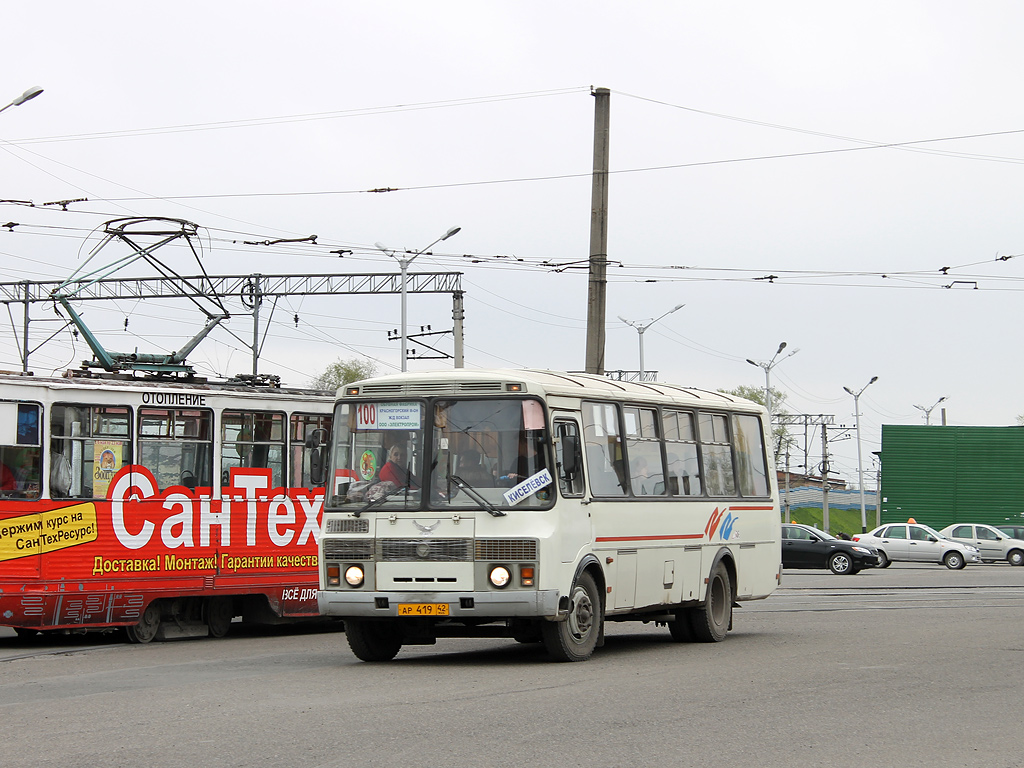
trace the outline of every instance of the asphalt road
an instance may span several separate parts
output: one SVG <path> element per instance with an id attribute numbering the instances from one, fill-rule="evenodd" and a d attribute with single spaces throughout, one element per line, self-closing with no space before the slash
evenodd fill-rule
<path id="1" fill-rule="evenodd" d="M 236 628 L 223 640 L 186 640 L 135 646 L 92 635 L 25 642 L 0 629 L 0 766 L 31 766 L 517 766 L 800 766 L 1019 766 L 1020 662 L 1024 655 L 1024 569 L 1006 565 L 970 566 L 962 571 L 900 565 L 844 578 L 819 571 L 785 572 L 783 586 L 772 598 L 737 609 L 734 632 L 721 644 L 674 644 L 665 627 L 610 623 L 606 646 L 583 664 L 549 664 L 540 647 L 501 640 L 444 640 L 432 647 L 408 647 L 390 664 L 366 664 L 354 659 L 341 632 Z"/>

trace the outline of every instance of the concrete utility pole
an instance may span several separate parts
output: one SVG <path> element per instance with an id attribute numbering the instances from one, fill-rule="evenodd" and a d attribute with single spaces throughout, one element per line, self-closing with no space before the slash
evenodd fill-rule
<path id="1" fill-rule="evenodd" d="M 607 252 L 607 237 L 610 101 L 610 91 L 606 88 L 596 88 L 593 94 L 595 98 L 594 155 L 592 191 L 592 204 L 588 298 L 586 356 L 586 372 L 600 375 L 604 373 Z"/>
<path id="2" fill-rule="evenodd" d="M 828 483 L 829 463 L 828 454 L 827 423 L 822 423 L 822 458 L 821 471 L 822 493 L 823 526 L 822 530 L 828 533 L 830 532 L 829 507 L 829 493 L 830 487 Z"/>

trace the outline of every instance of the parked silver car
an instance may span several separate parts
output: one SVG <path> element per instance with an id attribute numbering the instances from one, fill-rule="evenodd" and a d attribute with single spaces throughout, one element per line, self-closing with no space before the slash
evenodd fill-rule
<path id="1" fill-rule="evenodd" d="M 1024 565 L 1024 541 L 1009 536 L 1004 532 L 992 526 L 983 524 L 952 524 L 939 532 L 951 539 L 975 546 L 979 551 L 980 556 L 983 562 L 994 562 L 1004 560 L 1015 566 Z"/>
<path id="2" fill-rule="evenodd" d="M 886 567 L 894 561 L 942 563 L 951 569 L 961 569 L 968 562 L 980 562 L 980 554 L 975 546 L 950 539 L 926 525 L 912 523 L 885 524 L 868 533 L 853 535 L 852 540 L 875 548 L 878 552 L 880 560 L 880 567 Z"/>

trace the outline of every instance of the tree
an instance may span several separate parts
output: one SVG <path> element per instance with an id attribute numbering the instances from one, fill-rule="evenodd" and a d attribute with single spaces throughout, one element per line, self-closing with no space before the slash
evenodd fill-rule
<path id="1" fill-rule="evenodd" d="M 793 445 L 795 441 L 784 425 L 776 425 L 771 428 L 773 456 L 777 465 L 781 456 L 785 453 L 785 449 Z M 732 389 L 718 389 L 722 393 L 744 398 L 766 406 L 764 389 L 759 387 L 744 385 L 740 385 Z M 772 417 L 788 416 L 789 412 L 784 406 L 787 394 L 773 387 L 771 387 Z"/>
<path id="2" fill-rule="evenodd" d="M 374 362 L 355 358 L 346 360 L 340 358 L 328 365 L 324 371 L 309 381 L 309 386 L 316 389 L 335 390 L 349 383 L 376 375 L 377 367 Z"/>

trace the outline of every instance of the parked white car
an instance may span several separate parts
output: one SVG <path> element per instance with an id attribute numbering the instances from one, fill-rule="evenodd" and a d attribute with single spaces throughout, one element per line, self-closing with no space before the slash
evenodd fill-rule
<path id="1" fill-rule="evenodd" d="M 893 561 L 940 563 L 951 569 L 961 569 L 968 562 L 981 562 L 979 550 L 973 545 L 950 539 L 926 525 L 912 523 L 885 524 L 868 533 L 853 535 L 852 540 L 874 548 L 878 551 L 881 567 L 886 567 Z"/>
<path id="2" fill-rule="evenodd" d="M 1024 540 L 1013 538 L 1006 533 L 992 526 L 983 524 L 952 524 L 939 532 L 951 539 L 975 546 L 979 551 L 980 556 L 983 562 L 994 562 L 1004 560 L 1015 566 L 1024 565 Z"/>

